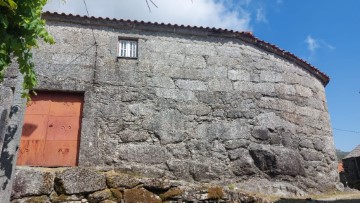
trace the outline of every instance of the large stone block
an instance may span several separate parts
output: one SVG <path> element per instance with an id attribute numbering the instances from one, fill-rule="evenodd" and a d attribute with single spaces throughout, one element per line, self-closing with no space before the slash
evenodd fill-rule
<path id="1" fill-rule="evenodd" d="M 48 171 L 44 170 L 39 170 L 28 168 L 21 167 L 16 169 L 14 179 L 12 191 L 12 198 L 19 198 L 27 196 L 34 196 L 49 195 L 53 189 L 54 183 L 55 174 L 53 171 L 49 170 Z"/>
<path id="2" fill-rule="evenodd" d="M 178 81 L 177 79 L 175 83 L 178 88 L 187 90 L 191 90 L 206 91 L 208 88 L 206 83 L 202 81 L 196 80 L 183 80 L 179 79 Z"/>
<path id="3" fill-rule="evenodd" d="M 260 80 L 264 82 L 279 82 L 283 81 L 283 77 L 281 73 L 277 72 L 267 71 L 261 71 L 260 76 Z"/>
<path id="4" fill-rule="evenodd" d="M 142 202 L 155 203 L 161 203 L 162 201 L 160 197 L 152 193 L 145 189 L 141 188 L 136 188 L 132 189 L 126 190 L 124 192 L 124 201 L 127 203 L 138 203 Z"/>
<path id="5" fill-rule="evenodd" d="M 163 98 L 172 99 L 178 101 L 191 101 L 196 100 L 196 98 L 194 92 L 187 90 L 170 89 L 164 88 L 160 88 L 156 89 L 156 95 L 159 97 Z"/>
<path id="6" fill-rule="evenodd" d="M 233 88 L 231 81 L 226 79 L 213 79 L 209 81 L 209 89 L 212 91 L 231 91 Z"/>
<path id="7" fill-rule="evenodd" d="M 235 156 L 237 159 L 231 162 L 231 171 L 237 176 L 242 176 L 255 174 L 257 172 L 254 163 L 254 161 L 250 155 L 248 150 L 241 149 L 240 151 L 236 151 L 237 155 Z"/>
<path id="8" fill-rule="evenodd" d="M 120 145 L 118 149 L 117 150 L 119 155 L 119 159 L 131 162 L 141 163 L 146 164 L 154 164 L 165 163 L 167 159 L 171 156 L 170 155 L 165 147 L 157 144 L 149 144 L 145 143 L 141 144 L 129 144 L 131 143 L 124 145 Z"/>
<path id="9" fill-rule="evenodd" d="M 263 147 L 256 146 L 249 150 L 250 154 L 254 161 L 254 162 L 258 169 L 271 176 L 284 175 L 296 176 L 299 175 L 305 175 L 305 172 L 300 154 L 292 150 L 284 148 L 275 148 L 271 150 Z"/>
<path id="10" fill-rule="evenodd" d="M 210 107 L 207 105 L 199 103 L 182 103 L 180 104 L 179 104 L 177 109 L 182 113 L 186 115 L 192 115 L 203 116 L 209 114 L 211 111 L 211 107 Z"/>
<path id="11" fill-rule="evenodd" d="M 250 73 L 248 71 L 242 70 L 229 70 L 228 73 L 228 78 L 231 80 L 248 81 L 250 81 Z"/>
<path id="12" fill-rule="evenodd" d="M 90 169 L 80 167 L 78 168 L 71 168 L 57 173 L 55 179 L 55 185 L 54 187 L 57 193 L 62 194 L 72 194 L 92 192 L 105 189 L 106 187 L 106 180 L 105 175 L 96 172 Z"/>
<path id="13" fill-rule="evenodd" d="M 175 88 L 175 85 L 173 80 L 169 77 L 150 77 L 152 78 L 148 78 L 147 81 L 148 86 L 153 87 L 170 88 Z"/>
<path id="14" fill-rule="evenodd" d="M 129 188 L 133 188 L 138 185 L 141 184 L 141 181 L 137 178 L 133 176 L 125 174 L 117 173 L 113 172 L 115 171 L 111 171 L 107 173 L 106 174 L 106 179 L 107 185 L 111 188 L 117 188 L 122 187 Z"/>

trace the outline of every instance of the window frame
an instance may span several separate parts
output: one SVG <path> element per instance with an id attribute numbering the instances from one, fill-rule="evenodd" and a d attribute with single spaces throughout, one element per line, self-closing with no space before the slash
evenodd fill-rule
<path id="1" fill-rule="evenodd" d="M 130 59 L 137 60 L 138 58 L 139 42 L 138 38 L 124 37 L 118 37 L 117 50 L 117 58 L 120 59 Z M 136 49 L 135 53 L 136 55 L 135 57 L 127 56 L 121 56 L 121 42 L 126 42 L 126 45 L 130 44 L 131 42 L 135 42 L 136 44 Z M 129 51 L 130 53 L 130 50 Z"/>

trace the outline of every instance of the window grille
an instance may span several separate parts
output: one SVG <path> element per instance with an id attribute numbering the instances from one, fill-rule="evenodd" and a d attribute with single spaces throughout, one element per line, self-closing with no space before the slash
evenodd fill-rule
<path id="1" fill-rule="evenodd" d="M 119 40 L 119 57 L 130 58 L 137 58 L 137 41 L 133 40 Z"/>

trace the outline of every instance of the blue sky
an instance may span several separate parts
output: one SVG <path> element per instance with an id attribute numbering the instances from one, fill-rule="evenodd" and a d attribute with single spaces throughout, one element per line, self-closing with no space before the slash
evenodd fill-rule
<path id="1" fill-rule="evenodd" d="M 360 78 L 360 23 L 360 0 L 354 0 L 237 0 L 153 0 L 159 8 L 152 7 L 150 13 L 144 0 L 108 0 L 104 1 L 94 0 L 86 0 L 90 15 L 115 18 L 150 21 L 226 28 L 236 30 L 243 30 L 252 31 L 255 36 L 289 51 L 311 63 L 323 72 L 330 76 L 331 80 L 326 88 L 328 104 L 330 113 L 336 147 L 344 151 L 349 151 L 360 144 Z M 85 15 L 86 11 L 83 2 L 79 0 L 67 0 L 65 4 L 57 0 L 51 0 L 44 10 Z M 359 132 L 358 133 L 343 131 L 337 129 Z"/>

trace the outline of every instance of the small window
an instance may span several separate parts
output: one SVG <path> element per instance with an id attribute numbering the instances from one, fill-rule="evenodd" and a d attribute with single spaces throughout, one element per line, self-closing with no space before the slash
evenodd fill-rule
<path id="1" fill-rule="evenodd" d="M 137 58 L 137 44 L 138 44 L 136 40 L 124 40 L 120 39 L 119 42 L 119 57 L 126 58 Z"/>

